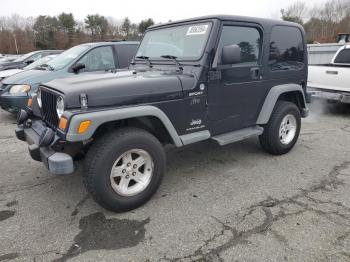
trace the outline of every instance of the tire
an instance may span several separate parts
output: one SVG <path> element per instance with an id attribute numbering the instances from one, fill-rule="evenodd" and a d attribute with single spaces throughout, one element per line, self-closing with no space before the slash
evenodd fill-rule
<path id="1" fill-rule="evenodd" d="M 301 125 L 301 119 L 300 112 L 297 106 L 293 103 L 285 101 L 277 101 L 269 121 L 264 127 L 264 132 L 259 138 L 260 143 L 263 149 L 267 152 L 274 155 L 282 155 L 287 153 L 293 148 L 297 141 L 299 136 Z M 292 124 L 282 130 L 282 134 L 280 134 L 282 123 L 282 121 Z M 291 132 L 292 128 L 288 132 L 287 128 L 293 126 L 295 119 L 295 130 Z"/>
<path id="2" fill-rule="evenodd" d="M 158 189 L 165 171 L 166 163 L 166 159 L 164 150 L 160 142 L 151 134 L 141 129 L 133 128 L 124 128 L 106 134 L 96 140 L 89 150 L 85 159 L 83 179 L 85 186 L 96 202 L 106 209 L 116 212 L 125 212 L 139 207 L 148 201 Z M 119 174 L 115 177 L 112 177 L 112 169 L 114 174 Z M 135 168 L 136 164 L 140 164 L 138 168 Z M 141 162 L 146 162 L 142 166 Z"/>

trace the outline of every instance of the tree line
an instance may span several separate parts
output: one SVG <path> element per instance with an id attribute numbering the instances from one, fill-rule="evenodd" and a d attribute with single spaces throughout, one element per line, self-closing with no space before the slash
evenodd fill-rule
<path id="1" fill-rule="evenodd" d="M 281 12 L 282 19 L 288 21 L 296 22 L 303 25 L 305 29 L 308 43 L 330 43 L 335 42 L 338 33 L 350 33 L 350 0 L 330 0 L 326 2 L 312 7 L 310 7 L 304 2 L 297 2 L 293 4 L 286 9 L 282 9 Z"/>
<path id="2" fill-rule="evenodd" d="M 115 40 L 137 40 L 141 39 L 147 27 L 153 25 L 154 21 L 150 18 L 143 20 L 139 24 L 131 22 L 129 18 L 125 18 L 121 20 L 96 14 L 87 15 L 83 21 L 77 20 L 72 13 L 62 13 L 56 16 L 51 16 L 43 15 L 36 17 L 23 17 L 18 15 L 14 15 L 7 17 L 0 17 L 0 53 L 4 53 L 13 54 L 17 53 L 21 54 L 40 49 L 66 49 L 78 44 L 88 42 Z M 304 2 L 300 1 L 293 4 L 286 8 L 281 10 L 281 19 L 296 22 L 302 24 L 305 29 L 308 43 L 320 42 L 318 43 L 334 42 L 338 33 L 350 33 L 350 0 L 328 0 L 327 2 L 311 7 Z"/>
<path id="3" fill-rule="evenodd" d="M 155 23 L 151 18 L 143 20 L 139 23 L 132 23 L 128 17 L 120 20 L 95 14 L 87 15 L 83 21 L 76 20 L 72 13 L 62 13 L 57 16 L 51 16 L 41 15 L 35 18 L 31 17 L 24 17 L 17 15 L 13 15 L 9 17 L 0 17 L 0 53 L 11 54 L 21 54 L 40 49 L 66 49 L 78 44 L 89 42 L 116 40 L 137 40 L 141 39 L 147 27 L 151 26 Z"/>

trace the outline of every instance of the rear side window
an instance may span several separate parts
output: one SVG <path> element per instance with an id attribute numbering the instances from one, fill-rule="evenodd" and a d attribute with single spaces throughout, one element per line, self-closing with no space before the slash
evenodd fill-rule
<path id="1" fill-rule="evenodd" d="M 288 70 L 298 70 L 304 67 L 304 47 L 302 35 L 301 31 L 297 27 L 279 26 L 275 26 L 272 31 L 270 45 L 269 60 L 269 64 L 271 71 Z"/>
<path id="2" fill-rule="evenodd" d="M 350 49 L 344 49 L 342 50 L 341 50 L 335 59 L 334 63 L 346 64 L 350 64 Z"/>
<path id="3" fill-rule="evenodd" d="M 224 26 L 222 31 L 218 48 L 221 50 L 224 46 L 229 45 L 238 45 L 241 49 L 241 63 L 252 63 L 257 64 L 260 56 L 261 42 L 261 37 L 260 33 L 257 28 L 250 27 L 232 26 Z"/>
<path id="4" fill-rule="evenodd" d="M 117 53 L 118 65 L 119 68 L 127 68 L 135 55 L 138 47 L 138 45 L 130 45 L 124 44 L 122 45 L 116 45 L 115 48 Z"/>

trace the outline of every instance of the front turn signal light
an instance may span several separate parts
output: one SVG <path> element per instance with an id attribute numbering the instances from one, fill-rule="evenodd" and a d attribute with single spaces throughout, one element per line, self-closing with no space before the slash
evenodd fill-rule
<path id="1" fill-rule="evenodd" d="M 66 129 L 68 122 L 68 121 L 65 117 L 61 117 L 59 123 L 59 129 L 64 130 Z"/>
<path id="2" fill-rule="evenodd" d="M 32 98 L 29 98 L 27 101 L 27 105 L 30 109 L 32 106 L 33 101 Z"/>
<path id="3" fill-rule="evenodd" d="M 91 123 L 91 121 L 89 120 L 85 120 L 87 121 L 82 121 L 79 126 L 78 131 L 79 134 L 82 134 L 86 132 L 89 127 Z"/>

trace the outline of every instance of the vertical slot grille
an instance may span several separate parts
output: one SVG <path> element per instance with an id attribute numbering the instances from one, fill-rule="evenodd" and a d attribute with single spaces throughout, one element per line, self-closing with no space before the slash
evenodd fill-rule
<path id="1" fill-rule="evenodd" d="M 52 128 L 56 129 L 58 126 L 59 119 L 56 111 L 57 95 L 54 94 L 46 91 L 47 90 L 41 89 L 42 108 L 43 116 L 44 121 Z"/>

